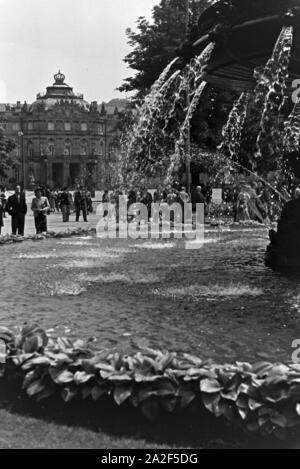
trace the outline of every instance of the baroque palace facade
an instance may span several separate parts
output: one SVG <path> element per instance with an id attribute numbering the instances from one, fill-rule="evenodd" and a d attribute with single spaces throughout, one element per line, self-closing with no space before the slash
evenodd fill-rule
<path id="1" fill-rule="evenodd" d="M 117 161 L 121 158 L 120 141 L 120 119 L 126 105 L 123 100 L 116 100 L 109 103 L 100 105 L 96 102 L 88 103 L 82 94 L 75 94 L 72 88 L 65 83 L 65 76 L 60 72 L 54 76 L 55 81 L 53 85 L 48 87 L 46 93 L 39 93 L 35 102 L 30 104 L 19 102 L 15 105 L 0 105 L 0 124 L 6 135 L 17 143 L 15 152 L 20 164 L 16 170 L 12 171 L 7 180 L 0 182 L 8 187 L 23 180 L 27 189 L 39 183 L 60 188 L 64 186 L 73 187 L 78 183 L 93 189 L 103 189 L 111 187 Z M 112 105 L 121 103 L 121 109 Z"/>

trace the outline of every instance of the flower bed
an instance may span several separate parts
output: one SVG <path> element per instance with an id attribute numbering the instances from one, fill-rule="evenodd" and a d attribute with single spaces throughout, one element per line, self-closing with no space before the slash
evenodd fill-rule
<path id="1" fill-rule="evenodd" d="M 187 354 L 170 353 L 144 349 L 132 356 L 91 350 L 88 343 L 80 340 L 73 342 L 65 338 L 51 339 L 39 326 L 24 327 L 17 335 L 5 328 L 0 328 L 0 340 L 6 344 L 0 360 L 6 364 L 1 365 L 1 385 L 5 386 L 6 380 L 20 376 L 23 383 L 22 388 L 29 396 L 40 401 L 54 395 L 59 395 L 66 402 L 76 399 L 90 399 L 97 401 L 105 396 L 110 396 L 119 406 L 127 401 L 139 408 L 148 419 L 156 419 L 161 409 L 172 412 L 189 407 L 192 403 L 199 402 L 199 413 L 205 408 L 216 417 L 221 417 L 249 432 L 284 438 L 292 432 L 299 431 L 300 419 L 300 365 L 287 365 L 262 362 L 252 365 L 245 363 L 237 363 L 233 365 L 219 365 L 203 362 L 200 358 Z"/>
<path id="2" fill-rule="evenodd" d="M 18 243 L 29 240 L 38 241 L 51 238 L 69 238 L 75 236 L 86 236 L 97 233 L 95 228 L 86 229 L 78 228 L 77 229 L 69 230 L 64 231 L 55 233 L 56 232 L 49 232 L 45 234 L 33 235 L 24 237 L 20 236 L 10 235 L 0 236 L 0 245 L 4 245 Z"/>
<path id="3" fill-rule="evenodd" d="M 49 232 L 45 234 L 27 236 L 21 237 L 23 236 L 10 235 L 0 236 L 0 245 L 8 245 L 17 243 L 21 243 L 25 241 L 39 241 L 47 239 L 55 239 L 70 238 L 76 236 L 87 236 L 96 234 L 96 229 L 94 228 L 85 229 L 81 228 L 71 230 L 69 229 L 65 231 L 54 233 L 56 232 Z M 258 222 L 252 221 L 238 222 L 234 222 L 231 220 L 219 219 L 209 219 L 206 223 L 207 226 L 216 227 L 220 226 L 235 227 L 253 227 L 257 228 L 259 227 L 264 228 L 267 226 Z"/>

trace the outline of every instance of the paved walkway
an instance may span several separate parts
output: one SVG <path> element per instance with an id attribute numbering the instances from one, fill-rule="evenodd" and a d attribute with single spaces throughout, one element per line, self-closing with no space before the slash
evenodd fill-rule
<path id="1" fill-rule="evenodd" d="M 52 231 L 57 232 L 65 231 L 69 229 L 74 229 L 80 227 L 87 229 L 90 228 L 95 228 L 98 220 L 95 213 L 88 215 L 88 223 L 84 223 L 81 215 L 80 221 L 76 224 L 75 217 L 75 213 L 70 215 L 70 223 L 62 223 L 62 213 L 52 213 L 48 217 L 48 231 Z M 25 236 L 35 234 L 34 218 L 31 212 L 26 216 L 25 229 Z M 2 230 L 2 235 L 11 234 L 11 218 L 7 214 L 4 220 L 4 226 Z"/>

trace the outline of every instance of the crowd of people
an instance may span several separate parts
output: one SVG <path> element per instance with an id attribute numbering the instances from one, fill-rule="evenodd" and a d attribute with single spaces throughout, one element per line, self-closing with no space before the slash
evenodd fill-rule
<path id="1" fill-rule="evenodd" d="M 192 189 L 191 194 L 188 194 L 187 189 L 183 186 L 177 185 L 164 187 L 160 185 L 154 192 L 146 189 L 138 190 L 132 189 L 127 193 L 116 190 L 110 194 L 107 190 L 103 196 L 102 202 L 106 203 L 110 202 L 117 207 L 119 196 L 126 196 L 128 201 L 128 207 L 136 203 L 141 203 L 147 206 L 149 218 L 151 217 L 151 209 L 152 203 L 165 203 L 170 206 L 175 203 L 179 203 L 183 207 L 185 203 L 191 203 L 194 212 L 197 204 L 204 204 L 206 217 L 232 218 L 234 222 L 256 221 L 262 223 L 268 223 L 277 220 L 282 208 L 284 201 L 290 198 L 288 194 L 284 193 L 284 198 L 280 197 L 279 192 L 272 189 L 259 181 L 227 186 L 225 185 L 221 186 L 221 191 L 222 196 L 221 200 L 216 201 L 214 198 L 214 189 L 210 183 L 200 185 Z"/>
<path id="2" fill-rule="evenodd" d="M 61 190 L 53 190 L 47 186 L 39 185 L 35 191 L 35 196 L 32 200 L 31 207 L 34 217 L 36 233 L 41 234 L 47 232 L 47 216 L 56 212 L 62 212 L 62 222 L 69 222 L 71 213 L 76 213 L 76 222 L 79 222 L 81 213 L 83 217 L 84 222 L 88 222 L 88 214 L 93 212 L 93 204 L 91 192 L 79 185 L 73 194 L 67 187 Z M 4 224 L 3 220 L 8 214 L 11 218 L 11 230 L 13 235 L 24 236 L 25 220 L 28 210 L 25 193 L 18 184 L 15 188 L 14 194 L 7 198 L 5 188 L 1 188 L 0 193 L 0 235 Z"/>
<path id="3" fill-rule="evenodd" d="M 118 214 L 120 196 L 126 196 L 128 208 L 137 203 L 143 203 L 147 208 L 149 221 L 152 214 L 152 204 L 155 203 L 172 205 L 177 202 L 184 208 L 184 203 L 191 203 L 194 211 L 197 204 L 204 204 L 206 217 L 230 217 L 236 222 L 240 222 L 253 220 L 262 223 L 267 223 L 277 220 L 284 202 L 278 193 L 260 181 L 222 187 L 222 199 L 215 203 L 213 187 L 209 184 L 198 185 L 189 195 L 186 188 L 177 184 L 164 187 L 160 185 L 154 192 L 144 188 L 140 190 L 132 189 L 126 192 L 120 190 L 104 191 L 102 198 L 102 203 L 112 203 L 115 207 Z M 73 193 L 66 187 L 62 189 L 52 189 L 47 186 L 39 185 L 35 191 L 35 196 L 32 201 L 31 208 L 34 216 L 36 232 L 38 234 L 47 232 L 47 216 L 52 213 L 61 213 L 63 223 L 69 222 L 71 214 L 75 214 L 75 221 L 79 222 L 81 214 L 84 222 L 88 222 L 88 214 L 93 212 L 93 204 L 91 192 L 78 185 Z M 28 210 L 25 195 L 18 184 L 13 195 L 7 198 L 5 188 L 0 188 L 0 233 L 4 225 L 3 220 L 8 214 L 11 218 L 11 226 L 12 234 L 24 236 L 25 218 Z M 287 201 L 289 198 L 288 194 L 284 194 Z"/>

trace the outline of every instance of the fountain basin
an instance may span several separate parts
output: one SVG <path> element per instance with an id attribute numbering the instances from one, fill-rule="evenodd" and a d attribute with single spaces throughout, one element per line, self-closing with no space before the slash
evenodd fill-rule
<path id="1" fill-rule="evenodd" d="M 217 41 L 215 49 L 207 69 L 207 81 L 223 87 L 244 91 L 255 88 L 255 80 L 253 76 L 254 69 L 265 64 L 272 54 L 273 49 L 281 30 L 284 25 L 294 25 L 294 36 L 293 49 L 290 67 L 290 81 L 300 77 L 300 0 L 231 0 L 232 7 L 225 6 L 228 2 L 220 1 L 206 10 L 199 18 L 198 30 L 200 37 L 192 46 L 194 54 L 199 55 L 206 45 L 213 40 Z M 294 15 L 289 15 L 289 11 Z"/>

